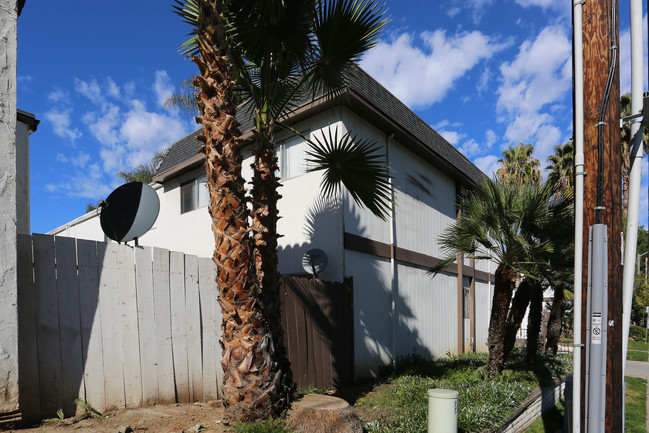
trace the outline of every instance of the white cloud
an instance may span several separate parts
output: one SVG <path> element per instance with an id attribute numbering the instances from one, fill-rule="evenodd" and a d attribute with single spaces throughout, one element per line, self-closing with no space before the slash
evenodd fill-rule
<path id="1" fill-rule="evenodd" d="M 102 108 L 103 113 L 100 115 L 95 112 L 90 112 L 85 115 L 83 119 L 88 126 L 93 136 L 103 145 L 115 145 L 119 140 L 117 128 L 120 122 L 120 110 L 118 106 L 111 104 L 107 104 Z"/>
<path id="2" fill-rule="evenodd" d="M 454 146 L 457 146 L 460 140 L 464 138 L 466 135 L 460 132 L 448 130 L 437 130 L 437 132 L 445 138 L 448 142 Z"/>
<path id="3" fill-rule="evenodd" d="M 482 153 L 483 149 L 482 145 L 477 142 L 473 139 L 470 139 L 462 144 L 458 149 L 462 153 L 469 158 Z"/>
<path id="4" fill-rule="evenodd" d="M 489 155 L 477 158 L 473 161 L 475 165 L 483 171 L 487 176 L 492 177 L 499 167 L 498 166 L 498 161 L 499 157 L 494 155 Z"/>
<path id="5" fill-rule="evenodd" d="M 171 84 L 171 80 L 169 76 L 166 71 L 162 70 L 156 70 L 155 73 L 155 81 L 153 87 L 154 91 L 156 95 L 158 104 L 162 107 L 168 98 L 173 94 L 175 87 Z"/>
<path id="6" fill-rule="evenodd" d="M 95 78 L 88 82 L 75 78 L 75 90 L 79 93 L 85 97 L 92 103 L 96 105 L 102 105 L 104 102 L 104 96 L 102 91 Z"/>
<path id="7" fill-rule="evenodd" d="M 508 123 L 504 137 L 508 143 L 528 143 L 537 146 L 536 156 L 543 162 L 545 157 L 551 153 L 553 146 L 560 143 L 563 139 L 560 129 L 554 125 L 556 112 L 567 109 L 562 104 L 571 89 L 571 41 L 561 26 L 550 26 L 543 29 L 534 40 L 527 40 L 522 44 L 516 57 L 510 62 L 503 63 L 500 68 L 501 74 L 497 105 L 498 121 Z"/>
<path id="8" fill-rule="evenodd" d="M 545 10 L 550 10 L 557 11 L 561 12 L 561 15 L 568 15 L 571 10 L 571 3 L 563 0 L 516 0 L 516 3 L 525 8 L 532 7 L 539 7 Z"/>
<path id="9" fill-rule="evenodd" d="M 460 13 L 461 9 L 458 7 L 452 7 L 448 9 L 446 13 L 451 18 L 455 17 L 456 15 Z"/>
<path id="10" fill-rule="evenodd" d="M 111 77 L 110 76 L 107 80 L 107 94 L 112 97 L 118 100 L 121 96 L 121 92 L 119 86 L 115 83 Z"/>
<path id="11" fill-rule="evenodd" d="M 77 169 L 64 175 L 62 181 L 55 183 L 50 183 L 45 185 L 45 189 L 50 192 L 63 193 L 71 197 L 95 199 L 101 197 L 105 197 L 112 191 L 112 187 L 106 183 L 102 172 L 97 164 L 91 164 L 81 169 Z"/>
<path id="12" fill-rule="evenodd" d="M 62 153 L 58 153 L 56 156 L 56 161 L 59 162 L 66 163 L 68 162 L 68 158 L 63 154 Z"/>
<path id="13" fill-rule="evenodd" d="M 74 146 L 76 140 L 82 136 L 82 134 L 77 127 L 71 127 L 71 122 L 70 118 L 71 110 L 61 110 L 53 109 L 45 113 L 45 118 L 52 126 L 55 135 L 65 140 L 67 140 L 69 145 Z"/>
<path id="14" fill-rule="evenodd" d="M 476 85 L 476 90 L 477 90 L 479 94 L 481 94 L 486 90 L 491 78 L 491 72 L 489 68 L 485 68 L 480 76 L 480 77 L 477 84 Z"/>
<path id="15" fill-rule="evenodd" d="M 418 38 L 419 45 L 410 34 L 403 33 L 389 42 L 381 42 L 367 54 L 360 65 L 406 104 L 412 107 L 427 107 L 443 99 L 454 83 L 481 61 L 489 58 L 506 47 L 508 43 L 504 43 L 477 31 L 460 33 L 448 37 L 443 29 L 432 32 L 421 33 Z"/>
<path id="16" fill-rule="evenodd" d="M 50 101 L 58 104 L 67 105 L 71 102 L 70 101 L 68 93 L 62 90 L 57 88 L 51 92 L 47 95 L 47 99 Z"/>
<path id="17" fill-rule="evenodd" d="M 17 82 L 20 84 L 29 84 L 33 81 L 33 77 L 30 75 L 18 75 L 17 78 Z"/>
<path id="18" fill-rule="evenodd" d="M 497 135 L 496 134 L 493 130 L 489 129 L 488 129 L 485 134 L 485 140 L 486 138 L 485 145 L 489 148 L 493 146 L 497 139 Z"/>

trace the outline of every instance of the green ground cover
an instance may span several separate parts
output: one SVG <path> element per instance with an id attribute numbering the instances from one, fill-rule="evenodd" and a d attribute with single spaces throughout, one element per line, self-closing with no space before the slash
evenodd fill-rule
<path id="1" fill-rule="evenodd" d="M 625 377 L 627 389 L 625 407 L 625 432 L 630 433 L 643 433 L 647 432 L 646 426 L 647 410 L 646 412 L 647 396 L 647 381 L 641 378 Z"/>

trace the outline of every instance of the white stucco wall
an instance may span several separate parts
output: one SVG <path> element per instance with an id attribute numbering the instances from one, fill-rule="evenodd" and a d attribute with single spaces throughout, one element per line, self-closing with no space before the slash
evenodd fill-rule
<path id="1" fill-rule="evenodd" d="M 0 373 L 0 414 L 5 414 L 18 409 L 18 352 L 17 297 L 17 237 L 16 176 L 16 128 L 17 118 L 16 95 L 17 35 L 17 13 L 15 0 L 0 0 L 0 74 L 0 156 L 0 229 L 0 300 Z"/>

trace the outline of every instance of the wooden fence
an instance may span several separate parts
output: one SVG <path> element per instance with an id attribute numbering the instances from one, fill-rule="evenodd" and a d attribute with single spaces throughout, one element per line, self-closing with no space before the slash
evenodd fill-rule
<path id="1" fill-rule="evenodd" d="M 286 344 L 294 380 L 300 390 L 310 385 L 323 389 L 337 388 L 350 384 L 353 380 L 354 364 L 352 278 L 347 279 L 342 284 L 304 278 L 285 276 L 283 280 L 282 300 L 282 318 Z"/>
<path id="2" fill-rule="evenodd" d="M 35 234 L 31 237 L 22 235 L 18 239 L 19 274 L 18 319 L 19 331 L 19 398 L 23 421 L 32 422 L 53 416 L 60 407 L 68 417 L 76 412 L 75 398 L 80 398 L 99 410 L 164 403 L 201 401 L 220 398 L 222 378 L 220 338 L 222 315 L 218 304 L 214 265 L 211 260 L 157 248 L 128 246 L 62 237 Z M 282 295 L 283 327 L 294 379 L 300 389 L 310 385 L 325 389 L 350 384 L 353 378 L 353 315 L 351 279 L 343 283 L 329 283 L 294 277 L 284 277 Z"/>
<path id="3" fill-rule="evenodd" d="M 75 413 L 74 399 L 79 397 L 99 410 L 156 403 L 189 402 L 218 398 L 222 376 L 220 364 L 221 352 L 219 344 L 221 313 L 217 301 L 214 268 L 211 260 L 156 248 L 136 247 L 37 234 L 19 237 L 19 369 L 20 403 L 23 420 L 29 422 L 51 416 L 61 407 L 68 416 Z"/>

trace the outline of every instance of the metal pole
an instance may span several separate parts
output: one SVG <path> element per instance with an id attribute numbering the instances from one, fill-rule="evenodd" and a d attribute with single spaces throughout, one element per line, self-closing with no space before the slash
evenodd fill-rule
<path id="1" fill-rule="evenodd" d="M 643 132 L 641 126 L 642 121 L 638 118 L 633 118 L 631 126 L 630 158 L 629 193 L 625 250 L 625 257 L 632 257 L 636 255 L 641 181 L 642 149 Z M 641 0 L 630 0 L 631 38 L 631 91 L 631 115 L 642 113 L 643 99 L 643 65 L 642 4 Z M 623 277 L 623 324 L 622 347 L 622 377 L 624 377 L 625 371 L 632 303 L 635 274 L 631 260 L 624 264 Z"/>
<path id="2" fill-rule="evenodd" d="M 584 74 L 583 67 L 582 0 L 573 0 L 573 39 L 574 91 L 574 119 L 575 183 L 575 228 L 574 287 L 573 354 L 573 381 L 572 404 L 572 431 L 577 433 L 581 432 L 581 361 L 582 353 L 581 349 L 582 319 L 582 281 L 583 239 L 584 180 L 584 91 L 583 78 Z"/>

